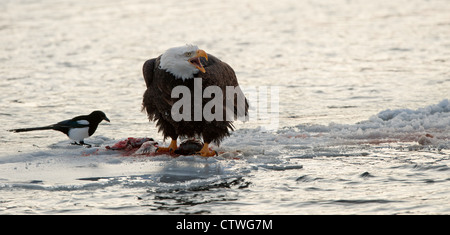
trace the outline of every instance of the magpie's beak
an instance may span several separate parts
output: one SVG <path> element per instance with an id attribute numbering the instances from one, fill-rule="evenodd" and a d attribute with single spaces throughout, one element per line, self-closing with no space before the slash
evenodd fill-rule
<path id="1" fill-rule="evenodd" d="M 103 120 L 108 121 L 106 122 L 110 122 L 110 120 L 105 116 Z"/>

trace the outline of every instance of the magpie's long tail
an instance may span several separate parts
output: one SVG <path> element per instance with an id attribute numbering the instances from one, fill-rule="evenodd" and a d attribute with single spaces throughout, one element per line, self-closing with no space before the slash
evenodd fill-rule
<path id="1" fill-rule="evenodd" d="M 55 129 L 54 125 L 49 125 L 51 126 L 35 127 L 31 128 L 27 128 L 13 129 L 7 131 L 18 133 L 19 132 L 24 132 L 40 130 L 53 130 Z"/>

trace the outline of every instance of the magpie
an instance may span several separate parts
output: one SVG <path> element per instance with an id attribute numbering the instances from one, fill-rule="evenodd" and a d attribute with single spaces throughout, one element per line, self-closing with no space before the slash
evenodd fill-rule
<path id="1" fill-rule="evenodd" d="M 110 122 L 110 121 L 106 116 L 104 112 L 100 111 L 93 111 L 91 114 L 87 115 L 78 116 L 71 119 L 62 121 L 52 125 L 44 126 L 40 127 L 24 128 L 8 130 L 11 132 L 25 132 L 39 130 L 53 130 L 60 131 L 67 135 L 70 139 L 76 141 L 72 144 L 79 145 L 84 145 L 91 146 L 84 143 L 84 139 L 89 137 L 94 134 L 100 122 L 103 120 Z"/>

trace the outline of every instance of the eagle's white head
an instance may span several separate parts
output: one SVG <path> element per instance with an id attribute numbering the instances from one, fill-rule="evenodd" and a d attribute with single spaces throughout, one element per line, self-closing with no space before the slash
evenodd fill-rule
<path id="1" fill-rule="evenodd" d="M 204 57 L 208 61 L 208 57 L 205 51 L 198 49 L 198 47 L 194 45 L 186 45 L 184 46 L 171 48 L 166 51 L 161 57 L 159 68 L 167 71 L 174 75 L 176 78 L 185 80 L 186 79 L 194 78 L 194 74 L 198 73 L 198 71 L 205 73 L 205 69 L 200 61 L 200 57 Z"/>

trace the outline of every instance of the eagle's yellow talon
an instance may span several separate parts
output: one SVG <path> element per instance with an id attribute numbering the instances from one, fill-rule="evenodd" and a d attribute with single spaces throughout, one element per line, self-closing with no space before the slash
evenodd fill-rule
<path id="1" fill-rule="evenodd" d="M 166 152 L 173 153 L 177 148 L 177 142 L 176 140 L 172 140 L 169 146 L 170 147 L 158 147 L 156 150 L 157 153 Z"/>
<path id="2" fill-rule="evenodd" d="M 217 156 L 217 152 L 213 150 L 210 150 L 208 146 L 209 145 L 208 143 L 204 143 L 203 147 L 202 148 L 198 153 L 200 156 L 205 157 L 210 157 Z"/>

